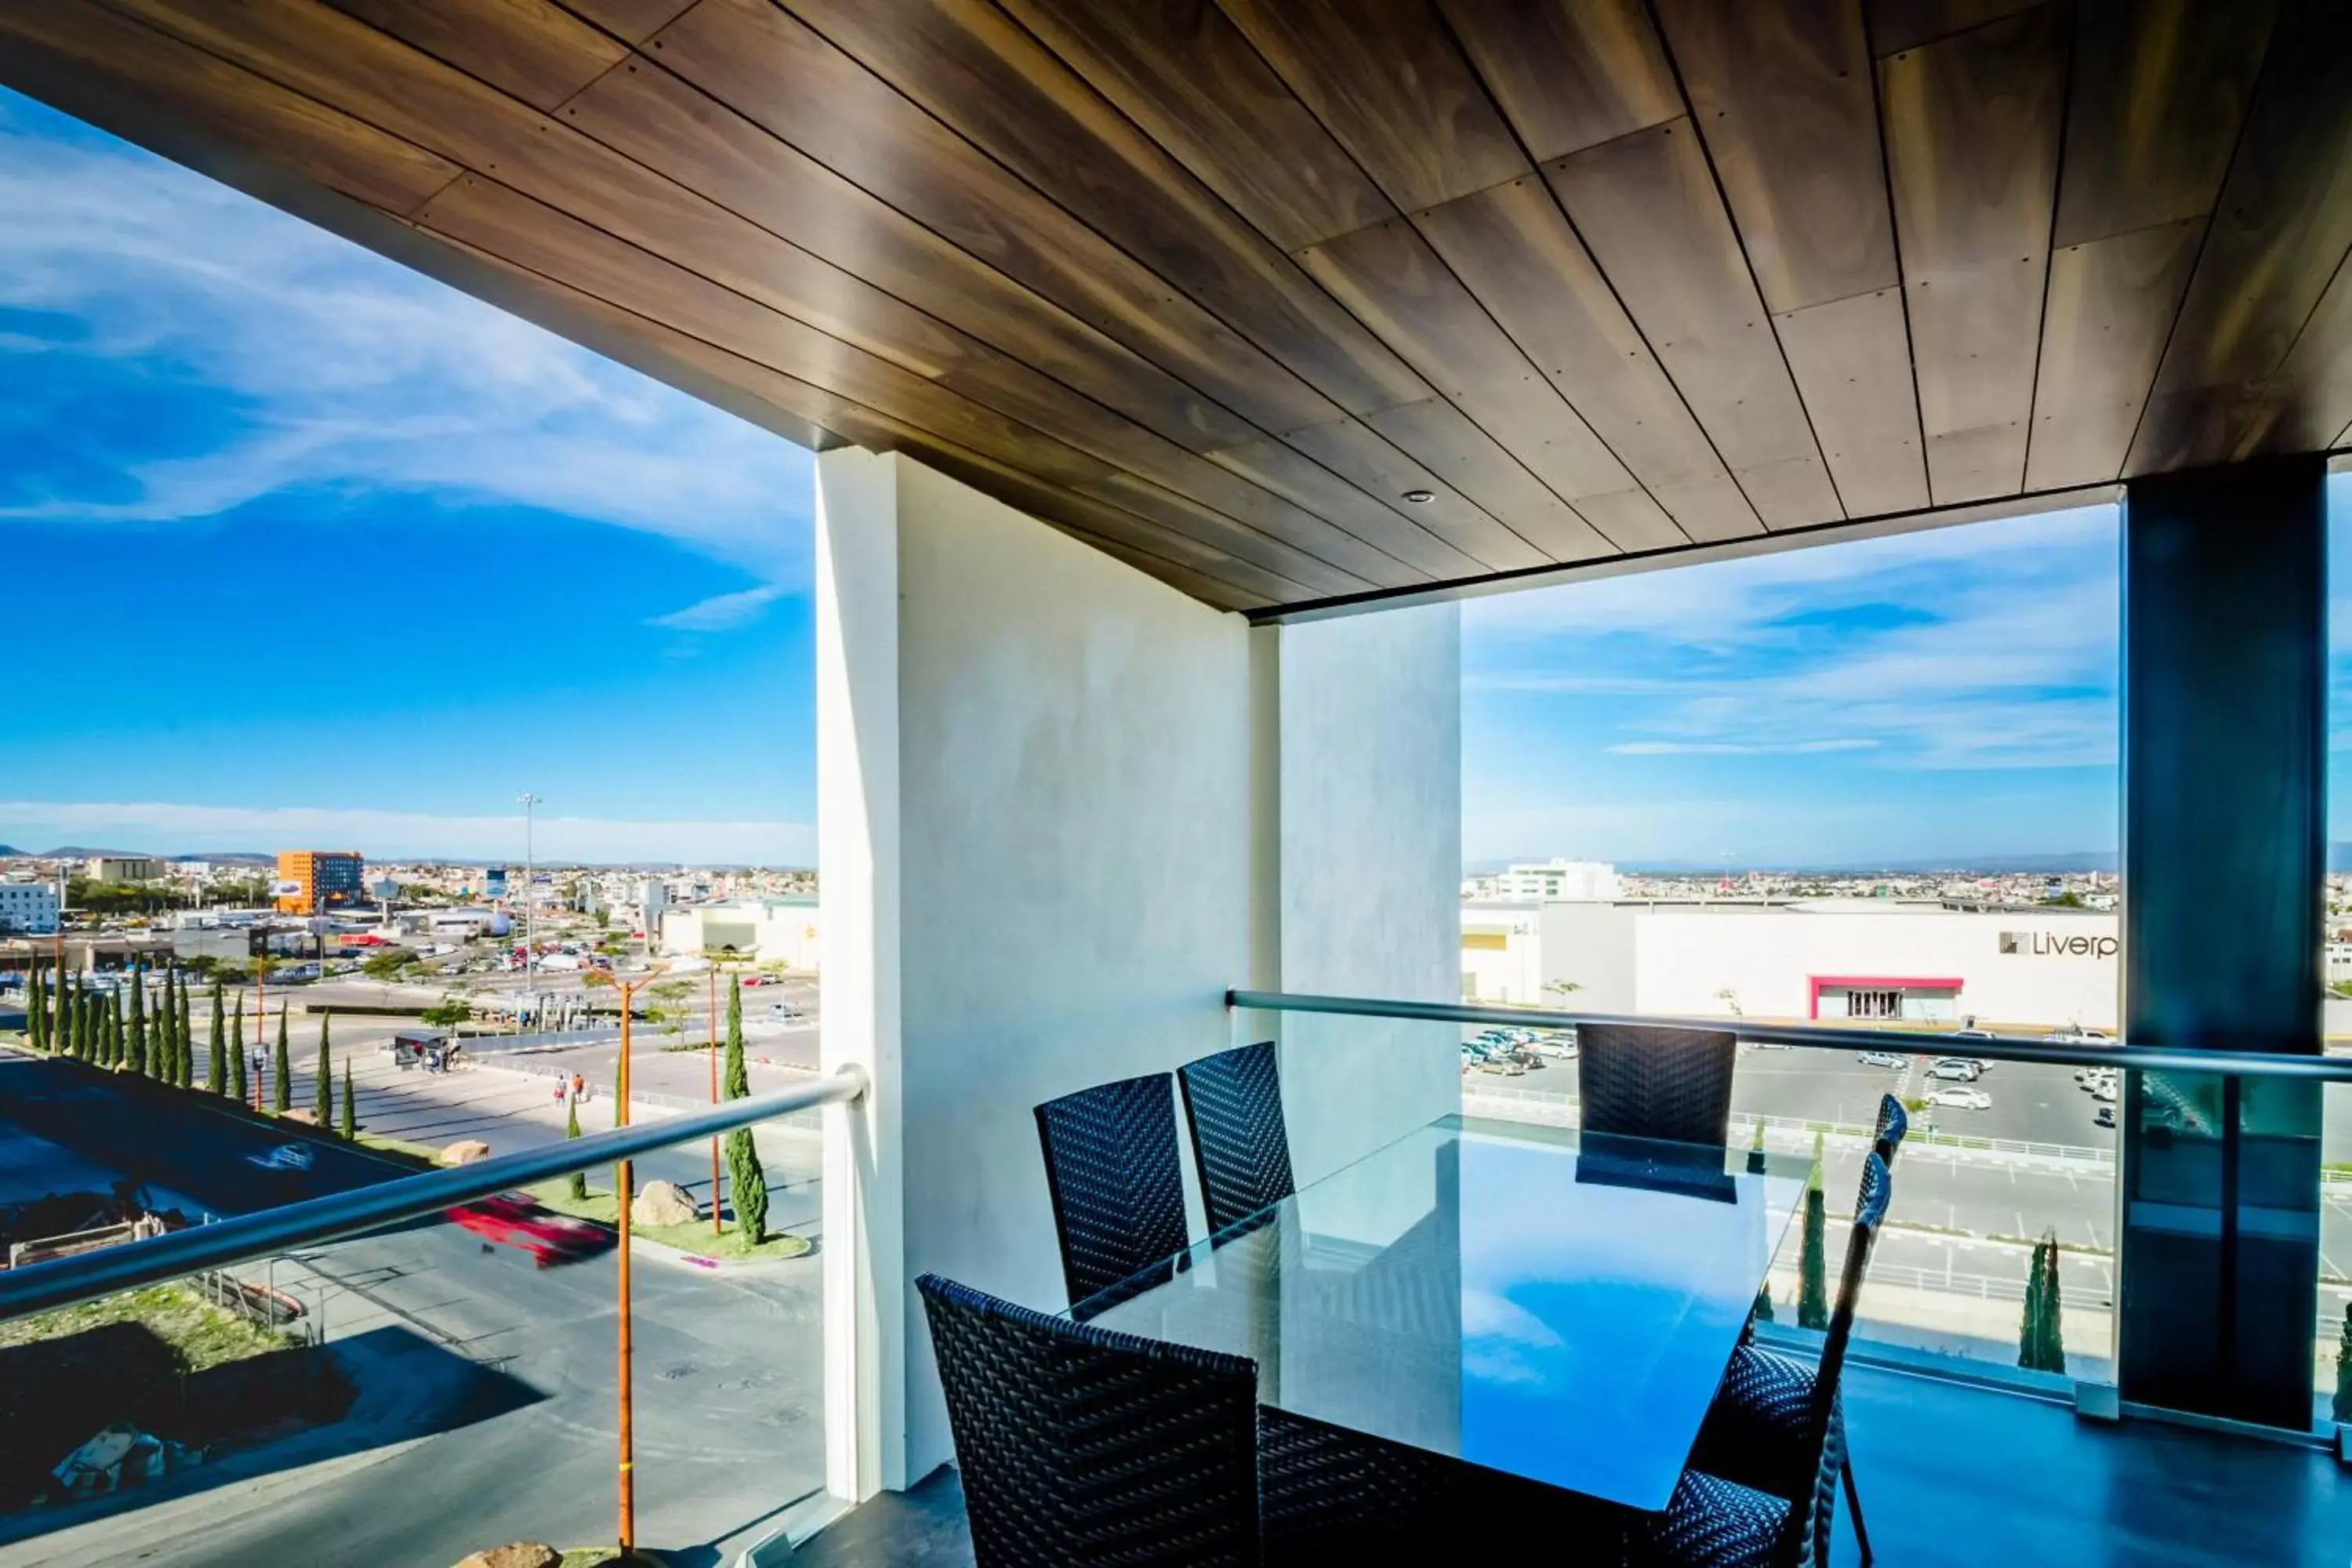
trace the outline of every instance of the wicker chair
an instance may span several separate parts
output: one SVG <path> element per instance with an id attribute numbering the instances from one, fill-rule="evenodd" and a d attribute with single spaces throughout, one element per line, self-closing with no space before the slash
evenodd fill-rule
<path id="1" fill-rule="evenodd" d="M 1295 1187 L 1282 1105 L 1275 1045 L 1267 1041 L 1227 1050 L 1187 1064 L 1178 1070 L 1208 1226 L 1213 1239 L 1294 1194 Z"/>
<path id="2" fill-rule="evenodd" d="M 1701 1437 L 1669 1508 L 1635 1524 L 1629 1543 L 1629 1563 L 1644 1568 L 1822 1568 L 1827 1563 L 1838 1488 L 1844 1478 L 1853 1502 L 1839 1389 L 1857 1297 L 1893 1190 L 1889 1166 L 1875 1151 L 1866 1155 L 1840 1288 L 1818 1365 L 1801 1387 L 1776 1382 L 1768 1392 L 1735 1387 L 1729 1375 L 1717 1409 L 1727 1401 L 1769 1415 L 1770 1425 L 1746 1436 L 1725 1432 L 1712 1413 Z M 1728 1479 L 1715 1467 L 1742 1469 L 1770 1484 L 1746 1484 Z M 1857 1537 L 1866 1563 L 1871 1560 L 1856 1510 Z"/>
<path id="3" fill-rule="evenodd" d="M 1709 1475 L 1790 1500 L 1800 1500 L 1813 1479 L 1804 1454 L 1804 1420 L 1818 1374 L 1813 1364 L 1756 1345 L 1744 1334 L 1693 1449 L 1691 1466 Z M 1907 1117 L 1898 1100 L 1883 1095 L 1874 1136 L 1874 1153 L 1891 1169 L 1907 1130 Z M 1831 1418 L 1839 1428 L 1838 1449 L 1845 1457 L 1840 1474 L 1864 1564 L 1873 1562 L 1873 1556 L 1843 1431 L 1843 1411 L 1833 1405 Z"/>
<path id="4" fill-rule="evenodd" d="M 1727 1140 L 1738 1037 L 1729 1032 L 1641 1025 L 1582 1025 L 1578 1029 L 1580 1126 L 1586 1132 L 1720 1145 Z"/>
<path id="5" fill-rule="evenodd" d="M 1151 1268 L 1183 1252 L 1189 1246 L 1171 1081 L 1165 1073 L 1106 1083 L 1038 1106 L 1035 1110 L 1069 1300 L 1081 1310 L 1098 1311 L 1113 1302 L 1111 1298 L 1085 1304 L 1124 1281 L 1135 1279 L 1138 1288 L 1171 1277 L 1171 1268 Z"/>
<path id="6" fill-rule="evenodd" d="M 1244 1358 L 1171 1345 L 1045 1316 L 930 1274 L 919 1279 L 946 1399 L 976 1563 L 994 1565 L 1249 1564 L 1261 1563 L 1255 1364 Z"/>

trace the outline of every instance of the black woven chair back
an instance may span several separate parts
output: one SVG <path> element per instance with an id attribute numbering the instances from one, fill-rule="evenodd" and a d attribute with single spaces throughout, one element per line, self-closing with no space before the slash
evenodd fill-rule
<path id="1" fill-rule="evenodd" d="M 1581 1025 L 1577 1028 L 1581 1128 L 1587 1132 L 1722 1145 L 1727 1138 L 1738 1037 L 1731 1032 L 1638 1025 Z"/>
<path id="2" fill-rule="evenodd" d="M 1245 1564 L 1259 1563 L 1255 1366 L 1247 1359 L 1151 1341 L 1049 1317 L 933 1275 L 919 1279 L 946 1399 L 975 1560 L 981 1568 L 998 1565 Z"/>
<path id="3" fill-rule="evenodd" d="M 1108 1083 L 1047 1102 L 1035 1110 L 1069 1300 L 1078 1305 L 1185 1249 L 1188 1243 L 1171 1084 L 1165 1073 Z"/>
<path id="4" fill-rule="evenodd" d="M 1874 1151 L 1891 1168 L 1908 1127 L 1907 1113 L 1896 1097 L 1889 1094 L 1882 1096 L 1874 1135 Z"/>
<path id="5" fill-rule="evenodd" d="M 1295 1187 L 1281 1099 L 1275 1044 L 1269 1040 L 1228 1050 L 1190 1063 L 1178 1069 L 1208 1226 L 1213 1237 L 1294 1194 Z"/>
<path id="6" fill-rule="evenodd" d="M 1818 1364 L 1803 1433 L 1805 1458 L 1813 1481 L 1809 1498 L 1790 1511 L 1781 1560 L 1794 1563 L 1826 1563 L 1838 1487 L 1844 1467 L 1843 1424 L 1833 1418 L 1858 1298 L 1873 1247 L 1892 1194 L 1892 1179 L 1886 1162 L 1874 1151 L 1865 1156 L 1856 1202 L 1854 1225 L 1846 1253 L 1839 1289 Z"/>

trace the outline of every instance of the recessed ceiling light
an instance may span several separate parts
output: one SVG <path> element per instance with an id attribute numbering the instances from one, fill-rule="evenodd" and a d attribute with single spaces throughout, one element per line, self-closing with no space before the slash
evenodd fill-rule
<path id="1" fill-rule="evenodd" d="M 1414 489 L 1403 492 L 1402 499 L 1407 502 L 1414 504 L 1424 504 L 1433 500 L 1433 493 L 1428 489 Z"/>

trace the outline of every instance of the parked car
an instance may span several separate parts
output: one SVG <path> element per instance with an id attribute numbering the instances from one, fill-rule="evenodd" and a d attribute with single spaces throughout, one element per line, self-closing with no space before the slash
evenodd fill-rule
<path id="1" fill-rule="evenodd" d="M 1948 1087 L 1935 1089 L 1926 1097 L 1929 1105 L 1961 1110 L 1989 1110 L 1992 1102 L 1990 1096 L 1981 1090 L 1971 1088 Z"/>
<path id="2" fill-rule="evenodd" d="M 297 1173 L 310 1171 L 313 1164 L 313 1152 L 308 1145 L 297 1142 L 288 1142 L 246 1157 L 248 1163 L 266 1170 Z"/>
<path id="3" fill-rule="evenodd" d="M 1906 1065 L 1906 1058 L 1898 1055 L 1884 1051 L 1866 1051 L 1860 1054 L 1858 1060 L 1862 1065 L 1892 1069 L 1902 1069 Z"/>
<path id="4" fill-rule="evenodd" d="M 1482 1059 L 1477 1065 L 1478 1070 L 1501 1076 L 1524 1076 L 1528 1067 L 1514 1057 L 1506 1055 L 1496 1055 Z"/>
<path id="5" fill-rule="evenodd" d="M 2119 1086 L 2117 1082 L 2111 1079 L 2100 1083 L 2093 1091 L 2095 1100 L 2106 1103 L 2113 1103 L 2118 1101 L 2120 1097 Z"/>
<path id="6" fill-rule="evenodd" d="M 1940 1079 L 1973 1083 L 1981 1074 L 1981 1068 L 1972 1059 L 1948 1057 L 1937 1059 L 1929 1068 L 1929 1077 Z"/>
<path id="7" fill-rule="evenodd" d="M 1956 1031 L 1950 1037 L 1958 1039 L 1990 1039 L 1995 1037 L 1990 1031 L 1973 1027 L 1966 1027 Z"/>
<path id="8" fill-rule="evenodd" d="M 2116 1106 L 2108 1104 L 2099 1104 L 2095 1113 L 2095 1126 L 2111 1129 L 2117 1125 Z"/>
<path id="9" fill-rule="evenodd" d="M 537 1268 L 589 1256 L 612 1245 L 613 1234 L 595 1225 L 542 1208 L 525 1194 L 510 1192 L 446 1210 L 447 1220 L 483 1238 L 486 1243 L 514 1247 L 530 1254 Z"/>

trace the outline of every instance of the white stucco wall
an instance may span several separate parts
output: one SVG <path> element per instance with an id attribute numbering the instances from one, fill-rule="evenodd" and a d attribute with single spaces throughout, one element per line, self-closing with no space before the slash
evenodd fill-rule
<path id="1" fill-rule="evenodd" d="M 1299 628 L 1255 629 L 911 460 L 845 450 L 819 457 L 819 869 L 825 907 L 825 1060 L 867 1066 L 876 1092 L 826 1153 L 828 1486 L 845 1496 L 914 1482 L 952 1452 L 913 1279 L 930 1270 L 1048 1310 L 1066 1300 L 1032 1108 L 1104 1080 L 1171 1069 L 1258 1033 L 1228 1016 L 1223 993 L 1239 984 L 1450 999 L 1457 981 L 1459 661 L 1456 612 L 1417 610 Z M 1286 1101 L 1298 1176 L 1310 1179 L 1459 1104 L 1452 1031 L 1402 1051 L 1377 1022 L 1313 1044 L 1285 1037 Z"/>
<path id="2" fill-rule="evenodd" d="M 1280 631 L 1280 988 L 1296 993 L 1452 1002 L 1460 994 L 1460 625 L 1458 606 L 1443 605 L 1283 626 Z M 1297 1180 L 1311 1181 L 1459 1106 L 1458 1030 L 1444 1026 L 1291 1014 L 1279 1022 L 1285 1107 Z"/>

